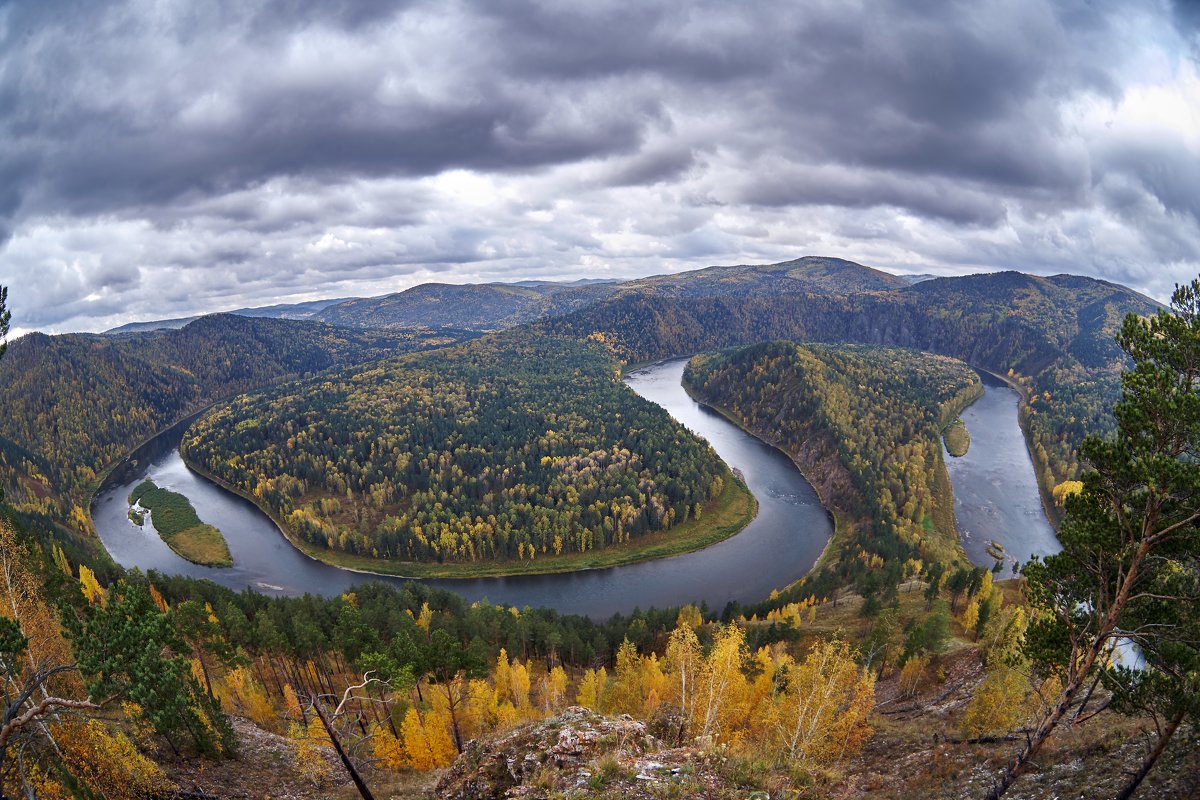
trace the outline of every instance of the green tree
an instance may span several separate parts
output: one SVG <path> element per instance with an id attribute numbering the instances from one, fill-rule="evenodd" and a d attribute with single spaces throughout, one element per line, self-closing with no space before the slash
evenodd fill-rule
<path id="1" fill-rule="evenodd" d="M 180 735 L 187 735 L 199 750 L 208 753 L 229 753 L 235 745 L 234 734 L 217 705 L 201 687 L 192 674 L 189 659 L 180 654 L 188 651 L 188 646 L 176 630 L 169 615 L 158 611 L 145 585 L 121 579 L 110 589 L 107 603 L 87 606 L 79 613 L 65 613 L 65 623 L 90 693 L 95 697 L 124 697 L 138 704 L 144 717 L 177 753 Z"/>
<path id="2" fill-rule="evenodd" d="M 1122 376 L 1123 396 L 1114 409 L 1118 434 L 1108 439 L 1088 438 L 1080 452 L 1093 469 L 1084 477 L 1082 491 L 1066 499 L 1066 515 L 1058 536 L 1064 548 L 1060 554 L 1031 562 L 1025 569 L 1033 612 L 1025 649 L 1034 664 L 1062 676 L 1062 691 L 1037 722 L 1024 747 L 994 783 L 987 797 L 999 799 L 1028 765 L 1077 698 L 1082 687 L 1094 677 L 1122 641 L 1165 643 L 1179 642 L 1184 629 L 1179 624 L 1158 627 L 1144 610 L 1150 605 L 1186 601 L 1188 589 L 1165 580 L 1173 569 L 1193 570 L 1200 555 L 1200 463 L 1200 399 L 1196 385 L 1200 370 L 1200 280 L 1175 289 L 1171 312 L 1161 311 L 1149 318 L 1127 315 L 1117 341 L 1135 365 Z"/>

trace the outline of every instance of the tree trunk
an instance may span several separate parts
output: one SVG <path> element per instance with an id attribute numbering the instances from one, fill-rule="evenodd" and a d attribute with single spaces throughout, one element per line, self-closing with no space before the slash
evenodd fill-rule
<path id="1" fill-rule="evenodd" d="M 328 734 L 338 756 L 351 778 L 356 788 L 364 800 L 374 800 L 373 796 L 362 777 L 352 763 L 342 745 L 340 738 L 321 708 L 319 702 L 314 701 L 312 707 Z"/>
<path id="2" fill-rule="evenodd" d="M 1120 793 L 1116 796 L 1115 800 L 1129 800 L 1137 790 L 1143 780 L 1156 763 L 1184 718 L 1184 712 L 1180 710 L 1170 721 L 1158 738 L 1158 742 L 1154 748 L 1147 756 L 1139 769 Z"/>

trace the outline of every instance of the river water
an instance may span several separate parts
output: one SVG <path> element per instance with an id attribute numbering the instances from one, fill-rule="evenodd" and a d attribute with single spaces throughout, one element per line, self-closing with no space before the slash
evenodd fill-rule
<path id="1" fill-rule="evenodd" d="M 694 553 L 607 569 L 562 574 L 473 579 L 429 579 L 429 584 L 457 592 L 468 599 L 521 607 L 542 606 L 601 619 L 639 607 L 667 607 L 696 601 L 719 611 L 728 601 L 755 602 L 804 575 L 815 563 L 832 532 L 831 522 L 812 488 L 786 456 L 692 400 L 680 384 L 686 359 L 675 359 L 632 372 L 625 381 L 638 394 L 666 408 L 674 418 L 708 441 L 728 465 L 739 470 L 760 504 L 757 516 L 743 531 L 720 543 Z M 93 502 L 93 518 L 102 540 L 113 558 L 123 566 L 210 579 L 238 591 L 247 587 L 266 593 L 335 595 L 368 580 L 402 583 L 403 579 L 351 572 L 310 559 L 290 545 L 271 520 L 251 503 L 220 488 L 187 469 L 177 450 L 186 421 L 141 447 L 110 479 Z M 946 457 L 956 496 L 956 513 L 968 553 L 976 563 L 990 566 L 994 561 L 984 549 L 993 538 L 1018 557 L 1057 550 L 1053 532 L 1042 514 L 1032 468 L 1017 421 L 1016 393 L 986 375 L 989 384 L 983 397 L 962 415 L 973 438 L 969 453 L 961 459 Z M 132 488 L 147 475 L 159 485 L 188 496 L 202 520 L 219 528 L 227 539 L 235 566 L 215 569 L 191 564 L 170 551 L 149 524 L 139 528 L 127 518 L 127 496 Z"/>
<path id="2" fill-rule="evenodd" d="M 986 550 L 993 540 L 1003 547 L 1005 565 L 1000 577 L 1009 577 L 1013 559 L 1024 563 L 1033 555 L 1044 556 L 1058 552 L 1061 548 L 1042 506 L 1034 468 L 1018 420 L 1019 393 L 997 378 L 983 371 L 984 395 L 961 414 L 972 439 L 966 456 L 957 458 L 944 454 L 955 497 L 955 515 L 961 541 L 969 558 L 977 565 L 990 567 L 997 561 Z"/>
<path id="3" fill-rule="evenodd" d="M 759 514 L 743 531 L 718 544 L 694 553 L 607 569 L 561 574 L 475 579 L 430 579 L 429 584 L 454 591 L 473 601 L 485 598 L 496 604 L 543 606 L 600 619 L 642 608 L 704 602 L 717 611 L 729 601 L 755 602 L 807 573 L 831 536 L 832 526 L 814 491 L 787 457 L 691 400 L 680 384 L 686 359 L 676 359 L 636 371 L 626 381 L 635 392 L 665 407 L 680 422 L 710 442 L 727 464 L 740 470 L 759 503 Z M 237 590 L 248 587 L 267 593 L 336 595 L 363 581 L 378 580 L 399 583 L 403 580 L 355 573 L 312 560 L 291 546 L 272 522 L 252 504 L 189 471 L 176 450 L 186 424 L 159 436 L 133 456 L 138 462 L 121 471 L 95 498 L 93 516 L 98 532 L 113 558 L 124 566 L 209 579 Z M 227 539 L 235 566 L 217 569 L 191 564 L 170 551 L 149 524 L 140 528 L 127 519 L 127 497 L 132 487 L 145 477 L 190 499 L 202 520 L 219 528 Z"/>

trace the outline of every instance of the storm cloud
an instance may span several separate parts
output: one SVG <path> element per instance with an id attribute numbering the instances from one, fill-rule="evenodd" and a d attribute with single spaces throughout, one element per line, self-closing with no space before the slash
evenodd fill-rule
<path id="1" fill-rule="evenodd" d="M 634 276 L 721 263 L 769 262 L 811 254 L 840 256 L 894 271 L 954 273 L 1013 268 L 1039 273 L 1074 272 L 1119 281 L 1161 298 L 1200 271 L 1200 20 L 1189 2 L 1078 0 L 791 2 L 616 2 L 285 0 L 12 1 L 0 4 L 0 269 L 18 330 L 98 330 L 126 322 L 285 301 L 396 291 L 421 282 Z"/>

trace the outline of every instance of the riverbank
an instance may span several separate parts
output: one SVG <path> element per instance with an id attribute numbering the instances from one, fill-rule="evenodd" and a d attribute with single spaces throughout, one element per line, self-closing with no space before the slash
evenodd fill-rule
<path id="1" fill-rule="evenodd" d="M 271 519 L 291 545 L 308 557 L 331 566 L 364 574 L 415 579 L 464 579 L 556 574 L 611 568 L 680 555 L 700 550 L 729 538 L 745 528 L 756 515 L 758 507 L 757 501 L 744 483 L 728 471 L 724 476 L 724 484 L 721 494 L 704 506 L 702 515 L 665 531 L 651 533 L 618 548 L 559 555 L 541 554 L 528 561 L 505 561 L 458 563 L 433 563 L 390 561 L 330 551 L 303 541 L 268 507 L 258 499 L 212 474 L 181 451 L 181 457 L 188 468 L 217 486 L 250 502 Z"/>
<path id="2" fill-rule="evenodd" d="M 682 384 L 693 400 L 706 406 L 743 431 L 786 455 L 814 489 L 833 524 L 833 532 L 810 574 L 834 565 L 861 526 L 870 524 L 871 516 L 865 496 L 841 458 L 843 448 L 832 431 L 816 424 L 812 419 L 794 420 L 800 429 L 792 432 L 792 440 L 802 442 L 799 447 L 789 446 L 777 429 L 757 429 L 731 410 L 704 399 L 685 378 Z M 954 507 L 954 492 L 940 446 L 933 449 L 937 459 L 929 489 L 933 501 L 924 525 L 925 533 L 921 544 L 925 560 L 937 560 L 951 565 L 969 561 L 957 529 Z M 977 380 L 944 403 L 940 410 L 942 425 L 957 417 L 986 393 L 982 382 Z M 807 575 L 793 582 L 789 587 L 800 583 Z"/>

